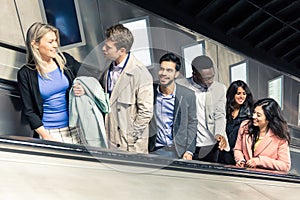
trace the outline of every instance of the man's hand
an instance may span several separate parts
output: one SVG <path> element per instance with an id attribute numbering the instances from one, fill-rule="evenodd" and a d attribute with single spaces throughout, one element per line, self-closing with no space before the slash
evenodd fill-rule
<path id="1" fill-rule="evenodd" d="M 215 136 L 216 141 L 217 140 L 219 144 L 219 148 L 222 152 L 227 146 L 226 139 L 222 136 L 218 134 Z"/>
<path id="2" fill-rule="evenodd" d="M 183 156 L 183 159 L 188 160 L 192 160 L 192 155 L 190 153 L 186 152 L 185 152 Z"/>

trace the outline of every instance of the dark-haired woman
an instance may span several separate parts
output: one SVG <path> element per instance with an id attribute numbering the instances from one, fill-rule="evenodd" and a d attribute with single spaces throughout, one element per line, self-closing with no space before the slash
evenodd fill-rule
<path id="1" fill-rule="evenodd" d="M 242 122 L 247 119 L 251 119 L 251 112 L 253 104 L 253 96 L 247 84 L 240 80 L 232 82 L 227 91 L 226 96 L 226 132 L 228 140 L 230 147 L 230 152 L 223 151 L 220 153 L 219 162 L 225 164 L 229 164 L 234 165 L 235 163 L 233 150 L 235 146 L 237 138 L 239 128 Z"/>
<path id="2" fill-rule="evenodd" d="M 241 124 L 238 135 L 237 141 L 234 150 L 234 154 L 237 166 L 253 168 L 261 168 L 288 172 L 291 166 L 291 163 L 289 147 L 290 137 L 286 120 L 284 118 L 281 109 L 275 100 L 269 98 L 263 99 L 256 102 L 254 106 L 253 116 L 252 120 L 247 120 Z"/>

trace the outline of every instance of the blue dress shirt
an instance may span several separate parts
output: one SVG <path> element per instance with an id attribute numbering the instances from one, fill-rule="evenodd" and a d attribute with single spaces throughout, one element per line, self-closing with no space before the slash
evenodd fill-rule
<path id="1" fill-rule="evenodd" d="M 175 90 L 174 88 L 173 94 L 167 95 L 162 94 L 159 90 L 159 87 L 157 88 L 158 92 L 156 102 L 156 106 L 155 114 L 156 116 L 157 130 L 156 147 L 169 146 L 173 146 L 173 120 L 174 116 L 175 96 Z"/>

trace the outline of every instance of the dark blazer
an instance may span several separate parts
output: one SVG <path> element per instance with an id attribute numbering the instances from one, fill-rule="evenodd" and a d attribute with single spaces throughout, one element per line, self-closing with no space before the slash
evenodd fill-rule
<path id="1" fill-rule="evenodd" d="M 186 151 L 190 151 L 190 152 L 194 153 L 195 149 L 196 138 L 197 130 L 197 125 L 198 123 L 196 113 L 196 99 L 195 95 L 193 91 L 183 86 L 176 84 L 175 103 L 174 109 L 173 128 L 173 143 L 179 158 L 181 158 Z M 154 151 L 157 133 L 157 129 L 156 118 L 155 113 L 150 123 L 150 127 L 149 131 L 150 135 L 149 142 L 149 151 Z M 158 84 L 154 84 L 154 110 L 156 104 L 157 90 Z"/>
<path id="2" fill-rule="evenodd" d="M 43 113 L 43 104 L 42 99 L 39 88 L 38 79 L 38 73 L 36 69 L 34 64 L 30 65 L 25 64 L 18 72 L 17 76 L 19 91 L 21 96 L 22 104 L 23 102 L 22 114 L 24 114 L 30 126 L 33 130 L 43 125 L 42 121 Z M 64 53 L 67 62 L 66 64 L 66 68 L 64 71 L 64 73 L 69 80 L 69 90 L 72 86 L 73 81 L 76 76 L 81 64 L 77 61 L 70 55 L 66 53 Z M 69 91 L 68 89 L 66 96 L 68 102 L 68 95 Z"/>

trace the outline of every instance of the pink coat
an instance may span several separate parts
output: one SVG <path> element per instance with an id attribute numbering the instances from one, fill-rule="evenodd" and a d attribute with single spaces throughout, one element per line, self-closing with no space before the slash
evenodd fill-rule
<path id="1" fill-rule="evenodd" d="M 248 125 L 247 127 L 248 120 L 242 123 L 239 130 L 237 139 L 236 144 L 234 150 L 234 156 L 236 161 L 239 161 L 243 159 L 248 160 L 254 157 L 258 157 L 259 161 L 257 165 L 258 168 L 262 168 L 275 170 L 282 171 L 289 171 L 291 166 L 290 152 L 288 142 L 278 137 L 270 130 L 268 132 L 257 147 L 253 155 L 252 150 L 252 137 L 248 134 Z"/>

